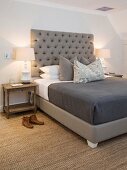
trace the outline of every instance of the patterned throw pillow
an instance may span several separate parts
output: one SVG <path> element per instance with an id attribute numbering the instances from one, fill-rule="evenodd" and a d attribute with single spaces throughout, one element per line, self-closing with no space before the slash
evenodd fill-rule
<path id="1" fill-rule="evenodd" d="M 85 83 L 93 81 L 102 80 L 105 78 L 104 75 L 104 73 L 102 65 L 100 59 L 98 59 L 92 63 L 88 65 L 87 66 L 83 64 L 76 60 L 74 62 L 74 82 L 76 83 L 83 82 Z"/>

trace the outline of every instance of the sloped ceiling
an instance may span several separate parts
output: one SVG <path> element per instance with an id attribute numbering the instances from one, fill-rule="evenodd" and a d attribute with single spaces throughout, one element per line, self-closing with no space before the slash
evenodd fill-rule
<path id="1" fill-rule="evenodd" d="M 120 11 L 126 9 L 127 9 L 127 0 L 15 0 L 18 1 L 22 1 L 30 3 L 38 4 L 42 5 L 46 4 L 49 5 L 53 5 L 53 4 L 62 8 L 63 7 L 78 8 L 86 10 L 97 10 L 95 9 L 102 7 L 106 7 L 104 6 L 114 8 L 114 10 L 108 12 L 115 12 Z"/>
<path id="2" fill-rule="evenodd" d="M 79 11 L 87 13 L 103 15 L 106 15 L 114 28 L 121 38 L 122 39 L 127 39 L 127 26 L 126 22 L 127 14 L 127 0 L 11 0 L 14 1 L 18 1 L 23 2 L 30 3 L 38 5 L 48 6 L 58 8 L 71 10 L 75 11 Z M 111 10 L 110 10 L 106 12 L 98 11 L 96 9 L 101 7 L 110 7 L 115 9 Z"/>

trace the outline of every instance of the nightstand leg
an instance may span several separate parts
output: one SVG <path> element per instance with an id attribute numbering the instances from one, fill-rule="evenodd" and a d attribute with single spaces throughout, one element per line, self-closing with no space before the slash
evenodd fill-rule
<path id="1" fill-rule="evenodd" d="M 5 114 L 5 91 L 3 86 L 3 111 Z"/>
<path id="2" fill-rule="evenodd" d="M 34 113 L 38 112 L 37 111 L 36 102 L 36 86 L 34 89 Z"/>
<path id="3" fill-rule="evenodd" d="M 7 91 L 7 115 L 6 116 L 8 120 L 9 118 L 9 91 Z"/>

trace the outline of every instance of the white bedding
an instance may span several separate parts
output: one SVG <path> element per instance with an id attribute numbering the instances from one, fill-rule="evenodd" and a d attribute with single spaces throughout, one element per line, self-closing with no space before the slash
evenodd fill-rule
<path id="1" fill-rule="evenodd" d="M 55 83 L 71 82 L 74 82 L 72 81 L 61 81 L 57 79 L 56 80 L 42 79 L 35 79 L 37 80 L 33 80 L 38 84 L 38 88 L 37 93 L 38 95 L 46 100 L 49 100 L 48 95 L 48 86 Z"/>

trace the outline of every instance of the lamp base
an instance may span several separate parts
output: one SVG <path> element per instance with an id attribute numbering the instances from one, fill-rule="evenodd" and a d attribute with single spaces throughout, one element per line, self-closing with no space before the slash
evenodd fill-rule
<path id="1" fill-rule="evenodd" d="M 22 74 L 21 82 L 24 84 L 29 84 L 31 82 L 30 79 L 30 72 L 28 71 L 23 71 Z"/>

